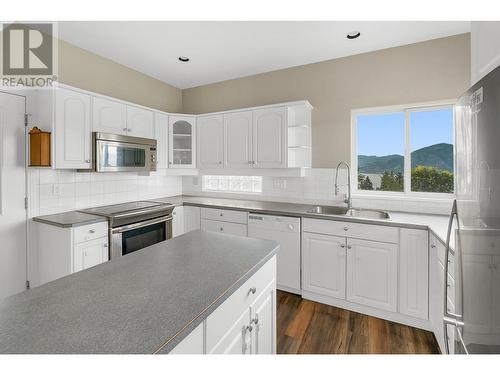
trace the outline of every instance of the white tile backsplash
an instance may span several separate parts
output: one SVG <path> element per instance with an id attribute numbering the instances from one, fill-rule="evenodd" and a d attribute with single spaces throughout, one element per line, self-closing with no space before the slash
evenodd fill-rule
<path id="1" fill-rule="evenodd" d="M 137 200 L 157 198 L 182 194 L 182 176 L 167 176 L 164 170 L 153 172 L 148 176 L 135 173 L 112 173 L 104 174 L 70 171 L 72 170 L 64 170 L 41 169 L 31 172 L 30 176 L 33 180 L 31 184 L 31 193 L 34 199 L 29 199 L 32 205 L 30 211 L 33 216 L 50 214 L 73 210 Z"/>
<path id="2" fill-rule="evenodd" d="M 256 199 L 260 200 L 325 205 L 343 205 L 344 196 L 347 192 L 347 170 L 343 168 L 339 170 L 339 194 L 335 196 L 335 169 L 307 169 L 304 178 L 288 178 L 263 176 L 262 185 L 262 193 L 253 193 L 249 194 L 220 192 L 202 192 L 201 178 L 189 176 L 183 177 L 182 183 L 183 193 L 187 194 L 238 199 Z M 391 211 L 396 211 L 441 214 L 449 214 L 452 202 L 450 199 L 435 199 L 431 200 L 407 197 L 385 197 L 353 196 L 353 207 L 380 209 Z M 353 186 L 358 181 L 352 181 Z"/>

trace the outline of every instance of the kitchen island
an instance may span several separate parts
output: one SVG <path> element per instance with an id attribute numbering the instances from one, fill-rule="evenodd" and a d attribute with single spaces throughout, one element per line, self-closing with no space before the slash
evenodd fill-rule
<path id="1" fill-rule="evenodd" d="M 275 351 L 276 283 L 276 268 L 275 255 L 279 248 L 276 242 L 200 231 L 196 231 L 143 249 L 120 258 L 62 278 L 0 301 L 0 353 L 115 353 L 119 354 L 180 352 L 213 353 L 233 352 L 246 353 Z"/>

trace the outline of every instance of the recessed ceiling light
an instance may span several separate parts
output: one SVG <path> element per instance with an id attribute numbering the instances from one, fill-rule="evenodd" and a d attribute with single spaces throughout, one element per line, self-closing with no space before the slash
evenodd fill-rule
<path id="1" fill-rule="evenodd" d="M 189 58 L 184 56 L 180 56 L 179 58 L 178 56 L 178 60 L 182 62 L 188 62 L 190 59 Z"/>
<path id="2" fill-rule="evenodd" d="M 347 39 L 355 39 L 359 37 L 360 36 L 360 32 L 358 31 L 352 31 L 347 34 Z"/>

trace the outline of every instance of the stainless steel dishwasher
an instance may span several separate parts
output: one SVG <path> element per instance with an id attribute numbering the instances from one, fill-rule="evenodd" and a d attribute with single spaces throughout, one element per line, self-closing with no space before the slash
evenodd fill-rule
<path id="1" fill-rule="evenodd" d="M 282 290 L 294 293 L 300 293 L 301 261 L 301 223 L 300 218 L 294 217 L 286 217 L 249 213 L 248 218 L 248 237 L 273 240 L 280 244 L 280 249 L 277 255 L 277 287 Z"/>

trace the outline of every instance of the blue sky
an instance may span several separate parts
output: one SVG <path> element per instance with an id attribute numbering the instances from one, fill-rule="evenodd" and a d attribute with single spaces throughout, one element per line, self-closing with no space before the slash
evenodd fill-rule
<path id="1" fill-rule="evenodd" d="M 394 154 L 404 155 L 405 112 L 397 112 L 395 113 L 376 115 L 362 115 L 358 116 L 357 121 L 358 155 L 373 155 L 380 156 Z M 412 151 L 431 145 L 439 143 L 453 143 L 453 112 L 452 108 L 447 108 L 432 111 L 414 112 L 410 113 L 410 119 L 411 147 Z"/>

